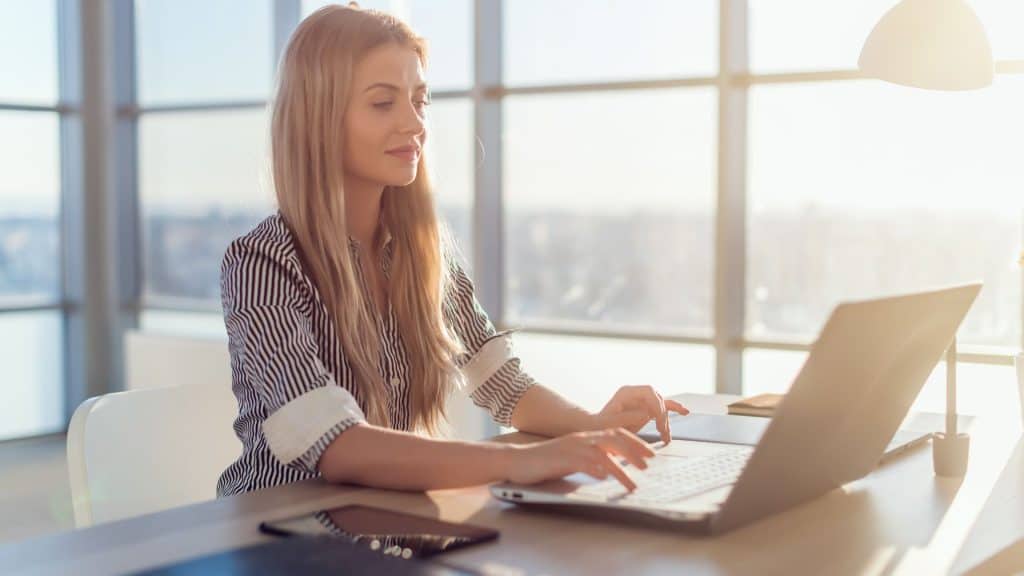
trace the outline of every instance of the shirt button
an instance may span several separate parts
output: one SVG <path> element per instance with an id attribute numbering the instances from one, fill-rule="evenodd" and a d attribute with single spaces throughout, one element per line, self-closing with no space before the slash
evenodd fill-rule
<path id="1" fill-rule="evenodd" d="M 396 377 L 391 379 L 391 385 L 394 386 L 399 386 L 400 384 L 400 379 Z"/>

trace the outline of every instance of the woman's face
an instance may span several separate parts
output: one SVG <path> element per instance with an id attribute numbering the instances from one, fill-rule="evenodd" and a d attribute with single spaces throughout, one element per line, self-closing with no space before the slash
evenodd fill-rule
<path id="1" fill-rule="evenodd" d="M 344 139 L 343 164 L 347 178 L 383 186 L 404 186 L 415 180 L 419 161 L 426 136 L 425 118 L 428 94 L 419 57 L 415 51 L 394 42 L 374 48 L 354 66 L 352 86 L 353 90 L 344 120 Z"/>

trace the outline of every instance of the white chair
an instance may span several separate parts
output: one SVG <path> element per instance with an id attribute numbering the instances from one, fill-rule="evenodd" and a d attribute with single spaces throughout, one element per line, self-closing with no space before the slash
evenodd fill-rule
<path id="1" fill-rule="evenodd" d="M 89 399 L 76 409 L 68 430 L 67 451 L 71 492 L 76 528 L 186 505 L 214 498 L 218 476 L 241 453 L 241 446 L 232 429 L 238 406 L 227 382 L 220 386 L 180 386 L 113 393 Z"/>

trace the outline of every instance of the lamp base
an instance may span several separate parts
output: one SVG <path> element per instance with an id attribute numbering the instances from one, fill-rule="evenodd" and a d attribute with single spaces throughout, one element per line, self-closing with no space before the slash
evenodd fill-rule
<path id="1" fill-rule="evenodd" d="M 944 433 L 936 433 L 933 438 L 933 462 L 935 475 L 945 477 L 961 477 L 965 475 L 969 454 L 970 436 L 965 433 L 960 433 L 953 436 L 948 436 Z"/>

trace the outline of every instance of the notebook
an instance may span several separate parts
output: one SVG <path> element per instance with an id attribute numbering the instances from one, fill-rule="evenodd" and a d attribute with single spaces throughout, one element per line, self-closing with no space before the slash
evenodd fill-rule
<path id="1" fill-rule="evenodd" d="M 729 414 L 736 415 L 764 417 L 771 417 L 777 405 L 780 403 L 784 396 L 783 394 L 760 394 L 733 402 L 727 406 Z"/>

